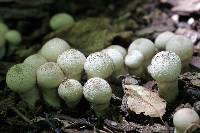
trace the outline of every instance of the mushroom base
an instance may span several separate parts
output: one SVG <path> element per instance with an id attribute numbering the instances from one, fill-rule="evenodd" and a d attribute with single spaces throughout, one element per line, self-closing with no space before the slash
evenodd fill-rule
<path id="1" fill-rule="evenodd" d="M 171 103 L 175 100 L 177 96 L 179 91 L 178 88 L 178 81 L 177 79 L 173 81 L 161 82 L 157 82 L 159 90 L 158 91 L 159 95 L 163 98 L 168 102 Z"/>
<path id="2" fill-rule="evenodd" d="M 1 46 L 3 47 L 0 47 L 0 59 L 2 59 L 5 55 L 5 46 Z"/>
<path id="3" fill-rule="evenodd" d="M 58 95 L 57 90 L 56 88 L 51 88 L 53 89 L 48 90 L 50 89 L 43 89 L 42 92 L 43 98 L 46 103 L 50 106 L 54 108 L 58 108 L 56 109 L 60 108 L 60 100 Z"/>
<path id="4" fill-rule="evenodd" d="M 34 109 L 36 103 L 40 98 L 39 93 L 36 87 L 34 87 L 34 88 L 26 92 L 22 93 L 19 94 L 23 101 L 24 100 L 29 106 L 29 108 Z"/>
<path id="5" fill-rule="evenodd" d="M 78 101 L 69 101 L 65 102 L 67 101 L 64 102 L 68 105 L 66 106 L 69 107 L 71 109 L 77 108 L 76 107 L 80 101 L 81 100 L 76 100 Z"/>
<path id="6" fill-rule="evenodd" d="M 133 69 L 134 68 L 129 68 L 129 73 L 136 76 L 140 77 L 144 77 L 145 72 L 144 67 L 145 66 L 140 66 L 140 67 Z"/>
<path id="7" fill-rule="evenodd" d="M 107 110 L 109 106 L 109 103 L 103 104 L 95 104 L 91 103 L 91 107 L 94 111 L 98 118 L 99 117 L 100 117 L 106 114 Z"/>

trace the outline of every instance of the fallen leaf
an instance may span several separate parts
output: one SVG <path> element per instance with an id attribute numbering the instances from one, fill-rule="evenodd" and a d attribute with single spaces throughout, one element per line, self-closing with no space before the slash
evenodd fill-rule
<path id="1" fill-rule="evenodd" d="M 192 42 L 194 43 L 198 40 L 200 39 L 200 33 L 194 30 L 185 28 L 178 28 L 175 33 L 181 35 L 183 35 L 191 39 Z"/>
<path id="2" fill-rule="evenodd" d="M 162 4 L 163 3 L 167 3 L 172 5 L 173 6 L 172 11 L 183 12 L 189 12 L 187 13 L 198 12 L 200 9 L 200 0 L 160 0 Z"/>
<path id="3" fill-rule="evenodd" d="M 193 56 L 190 62 L 190 64 L 200 69 L 200 57 L 196 56 Z"/>
<path id="4" fill-rule="evenodd" d="M 144 113 L 144 115 L 152 117 L 160 117 L 162 120 L 162 116 L 165 114 L 166 110 L 166 103 L 163 99 L 159 97 L 158 93 L 157 93 L 150 91 L 144 87 L 143 86 L 133 85 L 125 85 L 126 91 L 125 89 L 125 93 L 127 96 L 127 105 L 129 109 L 129 110 L 133 111 L 137 114 Z"/>

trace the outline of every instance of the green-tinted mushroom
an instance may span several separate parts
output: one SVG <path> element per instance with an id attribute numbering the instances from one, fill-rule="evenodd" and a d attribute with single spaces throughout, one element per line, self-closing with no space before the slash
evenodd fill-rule
<path id="1" fill-rule="evenodd" d="M 34 107 L 37 100 L 39 100 L 39 94 L 37 89 L 36 88 L 36 76 L 35 69 L 31 66 L 27 64 L 19 64 L 12 66 L 7 73 L 6 78 L 6 82 L 9 88 L 15 92 L 17 92 L 24 101 L 28 103 L 29 107 L 32 108 Z"/>
<path id="2" fill-rule="evenodd" d="M 174 133 L 185 133 L 186 129 L 190 127 L 193 124 L 198 124 L 200 123 L 200 119 L 198 115 L 193 109 L 187 108 L 183 108 L 179 110 L 174 114 L 173 118 L 173 122 L 175 127 L 175 129 Z"/>
<path id="3" fill-rule="evenodd" d="M 156 53 L 156 48 L 154 44 L 151 40 L 144 38 L 141 38 L 137 39 L 131 43 L 128 49 L 128 54 L 131 53 L 132 50 L 137 50 L 141 52 L 143 54 L 144 58 L 144 65 L 147 66 L 150 64 L 152 58 Z"/>
<path id="4" fill-rule="evenodd" d="M 167 42 L 166 46 L 166 50 L 169 51 L 175 52 L 180 58 L 181 59 L 183 68 L 187 67 L 189 63 L 188 63 L 191 58 L 192 58 L 193 52 L 193 45 L 192 41 L 188 38 L 184 36 L 180 35 L 176 35 L 174 36 Z"/>
<path id="5" fill-rule="evenodd" d="M 1 22 L 0 23 L 0 36 L 4 36 L 8 30 L 8 27 L 5 23 Z"/>
<path id="6" fill-rule="evenodd" d="M 173 52 L 166 51 L 162 51 L 162 52 L 157 53 L 153 58 L 150 65 L 148 67 L 148 71 L 151 75 L 156 81 L 158 85 L 159 90 L 158 93 L 168 102 L 173 102 L 176 98 L 178 94 L 179 90 L 178 89 L 178 77 L 181 71 L 181 61 L 178 55 L 177 55 Z"/>
<path id="7" fill-rule="evenodd" d="M 74 18 L 70 15 L 66 13 L 57 13 L 59 14 L 55 14 L 50 20 L 50 27 L 54 30 L 61 29 L 59 28 L 65 27 L 69 27 L 73 25 L 75 21 L 74 22 Z"/>
<path id="8" fill-rule="evenodd" d="M 70 49 L 70 47 L 68 43 L 62 39 L 58 38 L 54 38 L 50 40 L 44 44 L 40 51 L 41 55 L 45 57 L 48 61 L 52 62 L 56 62 L 59 55 L 63 53 L 65 51 L 69 49 Z"/>
<path id="9" fill-rule="evenodd" d="M 10 30 L 6 32 L 5 37 L 6 41 L 10 44 L 13 45 L 17 45 L 21 42 L 22 38 L 20 32 L 16 30 Z"/>
<path id="10" fill-rule="evenodd" d="M 85 84 L 83 88 L 83 93 L 85 98 L 90 102 L 92 109 L 94 109 L 95 112 L 98 117 L 99 115 L 99 117 L 105 114 L 106 109 L 109 107 L 110 101 L 112 94 L 112 90 L 110 86 L 107 82 L 107 81 L 101 78 L 95 77 L 90 79 L 85 83 Z"/>
<path id="11" fill-rule="evenodd" d="M 44 99 L 47 104 L 55 108 L 59 108 L 60 106 L 60 101 L 58 96 L 57 89 L 60 84 L 64 78 L 64 75 L 60 67 L 56 63 L 52 62 L 48 62 L 40 66 L 37 71 L 37 81 L 38 85 L 40 88 Z"/>
<path id="12" fill-rule="evenodd" d="M 28 64 L 32 66 L 37 69 L 42 65 L 48 61 L 41 55 L 39 54 L 35 54 L 33 55 L 32 55 L 28 57 L 24 60 L 24 63 Z"/>
<path id="13" fill-rule="evenodd" d="M 167 32 L 164 32 L 158 35 L 155 40 L 155 46 L 156 46 L 158 50 L 165 50 L 166 49 L 166 45 L 169 40 L 174 36 L 175 36 L 175 34 L 169 31 L 165 31 Z"/>
<path id="14" fill-rule="evenodd" d="M 105 78 L 103 79 L 110 77 L 114 70 L 114 65 L 113 61 L 109 56 L 109 55 L 103 52 L 96 52 L 94 53 L 93 53 L 88 56 L 84 65 L 84 69 L 88 77 L 89 78 L 96 77 Z"/>
<path id="15" fill-rule="evenodd" d="M 83 95 L 83 88 L 81 84 L 76 80 L 72 79 L 68 79 L 68 80 L 63 81 L 60 85 L 58 89 L 58 93 L 59 95 L 65 102 L 69 108 L 73 108 L 76 107 L 76 106 L 80 101 Z"/>
<path id="16" fill-rule="evenodd" d="M 86 60 L 86 58 L 83 53 L 80 52 L 80 51 L 73 49 L 69 49 L 71 50 L 68 50 L 64 52 L 60 55 L 58 57 L 57 62 L 58 64 L 61 68 L 67 77 L 68 78 L 72 78 L 78 80 L 80 80 L 82 73 L 84 70 L 84 64 Z"/>

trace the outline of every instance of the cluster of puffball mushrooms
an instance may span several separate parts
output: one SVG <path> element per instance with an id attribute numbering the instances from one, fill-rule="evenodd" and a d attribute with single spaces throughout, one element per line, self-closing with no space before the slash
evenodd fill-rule
<path id="1" fill-rule="evenodd" d="M 8 48 L 9 53 L 10 52 L 14 51 L 16 47 L 21 41 L 21 35 L 19 31 L 12 29 L 12 30 L 8 28 L 8 27 L 4 22 L 0 22 L 0 59 L 1 59 L 5 56 L 6 52 L 6 48 Z M 4 45 L 7 43 L 10 45 L 8 46 Z"/>
<path id="2" fill-rule="evenodd" d="M 159 90 L 158 92 L 160 96 L 170 103 L 174 101 L 178 94 L 178 78 L 182 68 L 187 67 L 188 63 L 192 56 L 193 52 L 193 45 L 190 39 L 180 35 L 176 35 L 168 31 L 157 36 L 154 44 L 150 39 L 141 38 L 137 39 L 130 44 L 128 51 L 120 45 L 112 45 L 100 51 L 91 54 L 86 58 L 84 54 L 78 50 L 71 48 L 67 42 L 59 38 L 54 38 L 45 43 L 39 52 L 26 58 L 22 64 L 17 64 L 10 68 L 7 74 L 6 79 L 7 84 L 10 89 L 18 93 L 24 101 L 26 101 L 32 109 L 35 105 L 36 101 L 40 98 L 39 91 L 41 93 L 45 102 L 50 106 L 56 108 L 60 108 L 60 98 L 64 100 L 66 104 L 69 108 L 75 108 L 83 96 L 90 103 L 91 107 L 95 112 L 97 116 L 101 116 L 108 107 L 112 94 L 112 89 L 106 79 L 110 77 L 115 77 L 119 75 L 128 73 L 137 76 L 144 77 L 149 73 L 157 82 Z M 83 86 L 80 82 L 84 72 L 87 76 L 88 80 Z M 178 128 L 180 124 L 176 124 L 180 116 L 175 114 L 174 123 Z M 181 129 L 177 128 L 176 132 L 181 133 Z"/>

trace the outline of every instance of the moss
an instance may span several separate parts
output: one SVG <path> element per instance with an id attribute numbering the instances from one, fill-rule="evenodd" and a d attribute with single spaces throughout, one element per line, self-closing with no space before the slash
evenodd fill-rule
<path id="1" fill-rule="evenodd" d="M 106 18 L 87 18 L 89 19 L 82 20 L 75 23 L 71 28 L 67 29 L 62 29 L 58 31 L 54 32 L 45 38 L 48 39 L 54 37 L 59 37 L 69 42 L 71 46 L 77 49 L 78 49 L 85 54 L 88 55 L 93 52 L 95 52 L 101 50 L 106 47 L 112 44 L 112 42 L 117 36 L 126 40 L 130 40 L 133 34 L 131 33 L 133 32 L 120 32 L 121 28 L 120 29 L 116 29 L 116 25 L 114 26 L 112 26 L 110 20 Z"/>

